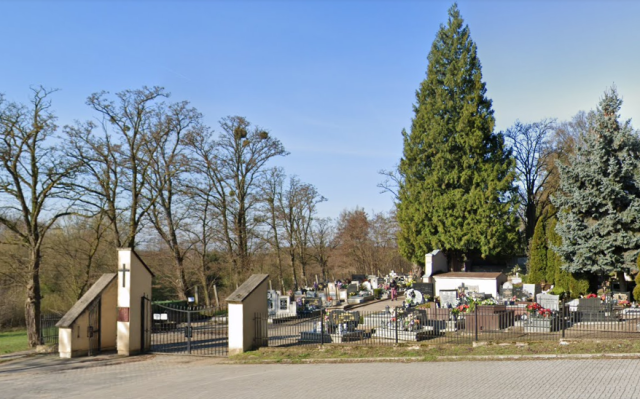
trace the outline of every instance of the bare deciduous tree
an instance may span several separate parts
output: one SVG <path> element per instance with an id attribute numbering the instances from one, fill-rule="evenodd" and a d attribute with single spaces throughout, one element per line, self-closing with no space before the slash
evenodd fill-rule
<path id="1" fill-rule="evenodd" d="M 153 144 L 150 140 L 151 134 L 156 128 L 158 113 L 162 111 L 164 104 L 158 100 L 169 96 L 162 87 L 143 88 L 136 90 L 126 90 L 116 94 L 116 100 L 110 99 L 107 92 L 94 93 L 87 100 L 87 104 L 98 113 L 101 133 L 96 133 L 98 126 L 94 121 L 66 128 L 73 148 L 69 155 L 82 164 L 83 172 L 81 176 L 75 183 L 81 201 L 89 214 L 103 211 L 111 224 L 116 244 L 120 247 L 134 248 L 136 244 L 136 236 L 154 200 L 146 197 L 151 161 L 154 151 L 150 149 Z"/>
<path id="2" fill-rule="evenodd" d="M 264 130 L 258 127 L 254 127 L 242 116 L 225 117 L 220 123 L 223 132 L 215 140 L 210 132 L 205 131 L 192 135 L 188 141 L 200 164 L 199 171 L 205 182 L 205 187 L 212 190 L 211 203 L 220 219 L 221 240 L 224 244 L 226 253 L 232 265 L 235 284 L 239 284 L 240 280 L 250 269 L 251 244 L 256 238 L 255 226 L 259 219 L 255 217 L 259 197 L 260 177 L 266 163 L 274 157 L 288 154 L 279 140 L 272 137 Z"/>
<path id="3" fill-rule="evenodd" d="M 320 267 L 323 278 L 326 282 L 329 278 L 329 272 L 328 268 L 329 264 L 329 259 L 333 250 L 335 250 L 337 243 L 335 239 L 335 229 L 331 218 L 314 219 L 314 224 L 311 236 L 312 250 L 311 255 L 315 261 Z"/>
<path id="4" fill-rule="evenodd" d="M 49 97 L 52 92 L 41 87 L 33 89 L 30 106 L 7 101 L 0 96 L 0 195 L 1 199 L 0 214 L 0 223 L 18 238 L 19 242 L 28 251 L 28 259 L 23 262 L 22 273 L 26 287 L 25 316 L 29 345 L 33 347 L 39 343 L 39 331 L 41 307 L 41 296 L 40 273 L 43 240 L 48 232 L 58 219 L 70 213 L 63 201 L 66 186 L 65 182 L 72 178 L 78 166 L 63 155 L 59 149 L 65 145 L 65 141 L 55 137 L 57 129 L 55 122 L 56 118 L 51 111 Z M 58 201 L 54 210 L 53 204 Z"/>
<path id="5" fill-rule="evenodd" d="M 173 284 L 178 297 L 182 300 L 186 300 L 190 295 L 190 289 L 185 272 L 185 258 L 191 245 L 188 240 L 189 221 L 191 212 L 188 194 L 185 184 L 186 175 L 190 170 L 190 162 L 184 138 L 190 131 L 205 129 L 201 125 L 202 116 L 195 108 L 190 108 L 188 102 L 182 102 L 156 109 L 155 121 L 150 132 L 146 148 L 147 152 L 146 157 L 150 162 L 147 184 L 147 200 L 150 205 L 149 212 L 149 220 L 171 253 L 174 265 L 174 277 Z"/>
<path id="6" fill-rule="evenodd" d="M 520 217 L 525 227 L 525 239 L 527 243 L 533 235 L 536 223 L 548 201 L 548 197 L 542 195 L 550 177 L 549 170 L 551 151 L 549 143 L 550 133 L 554 130 L 555 124 L 554 120 L 545 119 L 539 122 L 531 123 L 522 123 L 518 121 L 506 131 L 505 136 L 508 140 L 515 158 L 519 182 Z"/>

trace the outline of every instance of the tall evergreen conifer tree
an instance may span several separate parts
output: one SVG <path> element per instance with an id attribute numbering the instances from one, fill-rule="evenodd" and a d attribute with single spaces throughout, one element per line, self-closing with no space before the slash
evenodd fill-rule
<path id="1" fill-rule="evenodd" d="M 565 270 L 574 273 L 585 273 L 602 277 L 610 273 L 616 272 L 624 290 L 623 272 L 634 268 L 640 245 L 640 141 L 628 122 L 621 123 L 618 115 L 622 102 L 614 88 L 604 94 L 596 113 L 595 126 L 584 136 L 584 143 L 570 160 L 570 166 L 560 165 L 560 191 L 552 200 L 559 210 L 556 231 L 562 239 L 561 245 L 554 246 L 554 250 L 562 257 Z"/>
<path id="2" fill-rule="evenodd" d="M 528 269 L 527 282 L 529 283 L 538 284 L 546 280 L 547 268 L 547 256 L 548 246 L 546 232 L 547 217 L 546 212 L 537 221 L 532 239 L 530 243 L 528 262 Z"/>
<path id="3" fill-rule="evenodd" d="M 464 25 L 456 4 L 450 8 L 447 26 L 441 26 L 429 54 L 427 75 L 416 94 L 415 114 L 410 133 L 403 131 L 404 149 L 399 168 L 401 178 L 397 216 L 401 227 L 399 242 L 401 252 L 409 260 L 422 264 L 425 254 L 435 249 L 444 250 L 454 267 L 473 255 L 489 256 L 503 254 L 513 247 L 516 237 L 516 222 L 513 199 L 514 161 L 505 147 L 503 136 L 494 133 L 494 119 L 490 101 L 487 97 L 476 46 L 471 39 L 468 26 Z"/>

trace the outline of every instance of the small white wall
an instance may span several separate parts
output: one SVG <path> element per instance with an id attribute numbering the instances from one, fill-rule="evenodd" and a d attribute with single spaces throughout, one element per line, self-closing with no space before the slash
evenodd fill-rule
<path id="1" fill-rule="evenodd" d="M 447 258 L 442 251 L 438 250 L 437 250 L 425 255 L 425 274 L 422 279 L 428 278 L 438 273 L 446 273 L 448 270 Z"/>
<path id="2" fill-rule="evenodd" d="M 228 321 L 229 319 L 228 329 L 229 355 L 232 355 L 244 352 L 244 327 L 243 304 L 228 304 Z"/>

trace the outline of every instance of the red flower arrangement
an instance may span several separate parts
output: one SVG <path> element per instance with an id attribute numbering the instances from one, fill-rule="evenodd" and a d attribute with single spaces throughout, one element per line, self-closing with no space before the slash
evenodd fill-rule
<path id="1" fill-rule="evenodd" d="M 553 313 L 553 311 L 549 309 L 543 308 L 540 304 L 536 303 L 532 303 L 532 304 L 527 305 L 527 310 L 532 316 L 536 314 L 545 318 L 551 316 Z"/>
<path id="2" fill-rule="evenodd" d="M 540 309 L 538 312 L 539 315 L 545 318 L 546 318 L 552 315 L 552 310 L 548 309 Z"/>
<path id="3" fill-rule="evenodd" d="M 631 303 L 627 300 L 620 300 L 622 301 L 618 301 L 618 305 L 622 306 L 623 307 L 630 307 L 631 305 Z"/>
<path id="4" fill-rule="evenodd" d="M 543 309 L 542 306 L 537 303 L 533 303 L 528 305 L 527 306 L 527 311 L 532 314 L 538 312 L 542 309 Z"/>
<path id="5" fill-rule="evenodd" d="M 597 298 L 597 295 L 592 293 L 591 293 L 587 295 L 586 298 L 586 299 Z"/>

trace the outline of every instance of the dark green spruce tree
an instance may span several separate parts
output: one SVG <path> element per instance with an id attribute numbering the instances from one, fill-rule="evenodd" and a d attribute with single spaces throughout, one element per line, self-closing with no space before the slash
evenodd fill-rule
<path id="1" fill-rule="evenodd" d="M 562 257 L 564 269 L 572 273 L 582 273 L 597 277 L 591 282 L 602 280 L 606 275 L 616 273 L 622 289 L 625 289 L 623 273 L 635 268 L 640 246 L 640 141 L 628 121 L 623 123 L 619 122 L 619 112 L 622 102 L 614 88 L 605 93 L 596 112 L 595 126 L 584 136 L 584 143 L 570 159 L 569 166 L 560 165 L 560 189 L 552 199 L 559 212 L 556 230 L 562 241 L 561 245 L 554 246 L 554 250 Z"/>
<path id="2" fill-rule="evenodd" d="M 410 133 L 403 131 L 404 149 L 399 168 L 401 178 L 398 196 L 397 215 L 401 228 L 399 243 L 403 257 L 423 265 L 425 254 L 435 249 L 443 250 L 448 256 L 451 268 L 456 268 L 473 256 L 496 256 L 506 253 L 513 248 L 517 235 L 513 184 L 515 163 L 505 145 L 502 135 L 494 133 L 494 119 L 491 101 L 487 98 L 476 47 L 470 36 L 468 25 L 464 25 L 456 4 L 450 8 L 447 26 L 441 26 L 429 54 L 427 75 L 416 94 L 415 114 Z"/>

